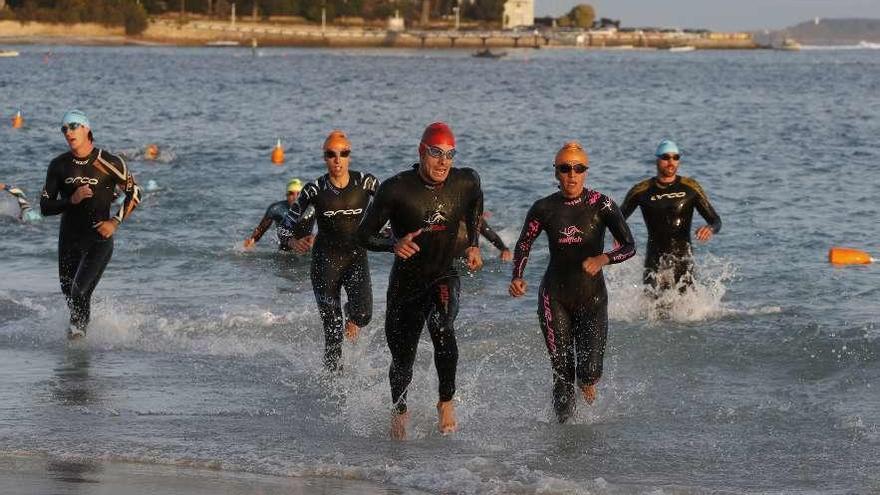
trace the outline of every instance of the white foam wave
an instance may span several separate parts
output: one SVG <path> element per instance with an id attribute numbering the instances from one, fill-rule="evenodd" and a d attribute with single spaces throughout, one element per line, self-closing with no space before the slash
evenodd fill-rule
<path id="1" fill-rule="evenodd" d="M 861 41 L 857 44 L 853 45 L 802 45 L 801 50 L 827 51 L 830 50 L 876 50 L 880 49 L 880 43 L 876 43 L 865 41 Z"/>

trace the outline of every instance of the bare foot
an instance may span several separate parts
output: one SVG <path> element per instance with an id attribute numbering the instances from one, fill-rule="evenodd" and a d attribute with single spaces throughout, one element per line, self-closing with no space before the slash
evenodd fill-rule
<path id="1" fill-rule="evenodd" d="M 350 320 L 346 322 L 345 331 L 345 337 L 348 341 L 352 342 L 356 342 L 358 338 L 360 328 Z"/>
<path id="2" fill-rule="evenodd" d="M 407 439 L 407 428 L 410 415 L 408 411 L 401 414 L 402 413 L 392 412 L 390 434 L 392 439 L 401 441 Z"/>
<path id="3" fill-rule="evenodd" d="M 592 404 L 595 401 L 597 393 L 597 388 L 595 384 L 591 385 L 586 385 L 582 386 L 582 391 L 584 399 L 588 404 Z"/>
<path id="4" fill-rule="evenodd" d="M 456 431 L 457 427 L 457 421 L 456 421 L 454 404 L 452 400 L 448 401 L 440 402 L 437 403 L 438 417 L 438 427 L 440 432 L 445 435 Z"/>

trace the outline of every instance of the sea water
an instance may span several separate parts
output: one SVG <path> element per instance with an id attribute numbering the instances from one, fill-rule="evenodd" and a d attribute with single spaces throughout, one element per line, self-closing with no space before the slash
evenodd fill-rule
<path id="1" fill-rule="evenodd" d="M 71 345 L 64 336 L 68 313 L 57 281 L 57 217 L 25 225 L 6 215 L 0 223 L 0 456 L 133 462 L 281 476 L 335 478 L 435 493 L 543 493 L 868 492 L 880 490 L 880 347 L 878 270 L 875 266 L 831 268 L 824 257 L 832 244 L 877 252 L 880 112 L 880 58 L 875 51 L 614 52 L 516 49 L 500 60 L 474 59 L 466 51 L 366 50 L 236 49 L 23 46 L 0 70 L 0 113 L 9 118 L 20 106 L 27 122 L 22 130 L 0 125 L 0 181 L 18 185 L 36 204 L 49 160 L 67 149 L 59 130 L 61 114 L 74 106 L 89 114 L 97 145 L 124 154 L 139 184 L 157 184 L 117 232 L 113 257 L 95 294 L 88 339 Z M 240 246 L 291 177 L 311 180 L 322 174 L 321 141 L 332 128 L 345 129 L 353 143 L 351 167 L 386 178 L 414 163 L 422 128 L 435 120 L 449 121 L 457 136 L 457 165 L 474 167 L 481 175 L 490 225 L 511 245 L 532 202 L 555 191 L 552 156 L 565 140 L 578 139 L 591 155 L 587 184 L 621 202 L 629 187 L 654 173 L 652 152 L 659 139 L 672 138 L 682 147 L 681 174 L 698 179 L 724 221 L 724 229 L 707 244 L 696 244 L 697 284 L 692 292 L 656 304 L 640 286 L 646 231 L 638 211 L 629 219 L 640 254 L 621 265 L 608 267 L 610 326 L 604 376 L 594 406 L 582 404 L 569 424 L 557 425 L 551 407 L 551 370 L 537 321 L 536 289 L 548 260 L 544 238 L 535 243 L 526 273 L 530 293 L 517 301 L 506 295 L 511 268 L 484 242 L 484 270 L 462 276 L 461 310 L 455 327 L 460 351 L 456 400 L 461 431 L 445 438 L 436 432 L 436 378 L 429 339 L 423 335 L 409 393 L 412 422 L 410 441 L 389 441 L 388 362 L 383 327 L 390 254 L 370 254 L 375 301 L 374 316 L 356 344 L 344 344 L 344 374 L 330 378 L 322 372 L 323 335 L 309 280 L 309 258 L 277 253 L 270 231 L 252 252 Z M 287 164 L 274 167 L 268 157 L 277 138 L 286 147 Z M 160 146 L 160 160 L 144 161 L 142 149 L 151 142 Z"/>

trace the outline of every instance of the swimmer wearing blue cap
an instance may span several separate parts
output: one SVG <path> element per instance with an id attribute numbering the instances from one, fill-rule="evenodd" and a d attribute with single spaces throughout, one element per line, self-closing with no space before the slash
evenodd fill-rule
<path id="1" fill-rule="evenodd" d="M 258 225 L 253 231 L 250 237 L 244 240 L 244 249 L 252 249 L 265 233 L 273 224 L 280 225 L 286 214 L 297 200 L 303 187 L 302 181 L 297 178 L 293 178 L 286 184 L 286 199 L 272 203 L 267 209 L 263 217 Z M 292 249 L 285 243 L 279 242 L 278 247 L 279 250 L 288 251 Z"/>
<path id="2" fill-rule="evenodd" d="M 696 240 L 707 243 L 721 228 L 721 219 L 712 206 L 704 190 L 696 180 L 678 175 L 681 153 L 675 142 L 665 139 L 658 144 L 655 153 L 657 175 L 636 184 L 628 193 L 621 207 L 624 217 L 628 218 L 637 207 L 641 209 L 648 232 L 645 262 L 644 282 L 656 291 L 674 286 L 682 292 L 693 284 L 693 258 L 690 233 L 694 208 L 708 223 L 695 231 Z M 674 281 L 668 280 L 667 273 L 672 273 Z"/>
<path id="3" fill-rule="evenodd" d="M 91 124 L 86 114 L 79 110 L 71 110 L 62 117 L 61 131 L 70 150 L 54 158 L 49 166 L 40 202 L 40 210 L 44 216 L 62 214 L 59 241 L 59 273 L 62 291 L 66 298 L 70 311 L 69 339 L 84 337 L 90 318 L 90 299 L 112 255 L 114 234 L 119 226 L 139 204 L 141 192 L 123 158 L 94 146 Z M 110 210 L 117 187 L 126 196 L 119 210 L 112 216 Z"/>

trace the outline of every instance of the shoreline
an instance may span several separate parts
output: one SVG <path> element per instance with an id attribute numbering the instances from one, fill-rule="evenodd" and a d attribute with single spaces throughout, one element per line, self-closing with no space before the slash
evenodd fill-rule
<path id="1" fill-rule="evenodd" d="M 159 464 L 86 458 L 60 458 L 37 456 L 0 454 L 0 492 L 9 495 L 43 493 L 65 494 L 98 493 L 113 493 L 119 495 L 165 495 L 204 494 L 249 495 L 257 492 L 266 495 L 280 495 L 294 493 L 304 495 L 320 495 L 330 493 L 345 495 L 423 495 L 427 492 L 405 487 L 386 485 L 368 481 L 328 477 L 310 476 L 300 477 L 271 475 L 228 470 L 206 466 Z M 83 487 L 93 487 L 84 492 Z"/>
<path id="2" fill-rule="evenodd" d="M 249 48 L 255 40 L 258 46 L 341 48 L 411 48 L 476 49 L 554 48 L 603 49 L 671 49 L 685 47 L 696 49 L 762 49 L 749 33 L 671 33 L 632 31 L 622 32 L 594 31 L 578 32 L 556 31 L 529 31 L 471 30 L 391 31 L 382 29 L 329 27 L 325 29 L 315 25 L 288 25 L 254 22 L 239 22 L 195 21 L 180 23 L 154 19 L 142 34 L 135 36 L 126 36 L 123 29 L 85 23 L 66 25 L 32 22 L 0 21 L 0 45 L 25 44 L 108 46 L 210 46 L 211 42 Z"/>

